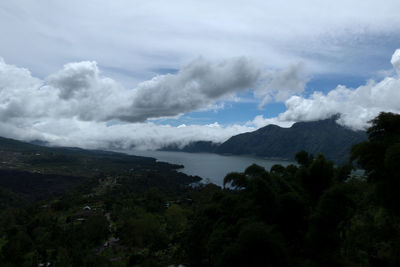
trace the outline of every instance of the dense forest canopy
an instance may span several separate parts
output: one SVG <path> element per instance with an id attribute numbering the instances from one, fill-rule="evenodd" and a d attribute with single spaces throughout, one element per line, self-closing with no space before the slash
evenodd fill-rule
<path id="1" fill-rule="evenodd" d="M 54 266 L 165 266 L 182 264 L 186 266 L 400 266 L 400 176 L 400 114 L 382 113 L 373 120 L 367 132 L 368 140 L 353 147 L 351 154 L 352 162 L 337 167 L 323 155 L 313 155 L 305 151 L 298 152 L 295 156 L 297 164 L 287 166 L 275 165 L 269 171 L 257 165 L 250 165 L 244 172 L 227 174 L 222 188 L 212 184 L 188 185 L 187 179 L 197 180 L 179 173 L 164 166 L 152 171 L 148 163 L 140 172 L 123 170 L 130 164 L 120 165 L 120 172 L 113 164 L 111 173 L 96 173 L 83 181 L 78 187 L 61 195 L 54 195 L 39 201 L 27 202 L 19 195 L 5 189 L 0 190 L 0 261 L 3 266 Z M 365 170 L 365 174 L 360 176 L 352 172 L 356 167 Z"/>

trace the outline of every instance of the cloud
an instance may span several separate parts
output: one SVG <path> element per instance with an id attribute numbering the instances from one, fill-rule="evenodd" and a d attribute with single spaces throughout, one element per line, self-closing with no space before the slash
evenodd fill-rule
<path id="1" fill-rule="evenodd" d="M 47 91 L 50 94 L 56 95 L 53 100 L 54 102 L 51 109 L 48 113 L 50 117 L 62 117 L 67 118 L 75 116 L 82 120 L 91 121 L 91 120 L 100 121 L 106 121 L 115 118 L 118 114 L 118 108 L 125 106 L 129 106 L 132 101 L 133 95 L 132 91 L 125 88 L 112 79 L 107 77 L 102 76 L 96 62 L 83 61 L 64 65 L 62 69 L 51 75 L 46 78 L 46 86 L 39 89 Z M 46 106 L 51 105 L 48 102 Z"/>
<path id="2" fill-rule="evenodd" d="M 245 125 L 249 127 L 253 127 L 257 128 L 257 129 L 271 124 L 281 126 L 279 127 L 287 128 L 292 126 L 295 122 L 296 121 L 285 120 L 287 119 L 282 119 L 279 117 L 267 118 L 263 118 L 265 117 L 261 115 L 257 115 L 253 120 L 247 122 Z"/>
<path id="3" fill-rule="evenodd" d="M 6 64 L 2 58 L 0 58 L 0 120 L 5 121 L 11 118 L 19 116 L 26 117 L 32 116 L 32 114 L 37 114 L 37 107 L 35 99 L 42 93 L 36 90 L 43 84 L 41 80 L 32 77 L 29 70 Z M 33 102 L 28 100 L 33 97 Z"/>
<path id="4" fill-rule="evenodd" d="M 299 64 L 292 65 L 285 69 L 278 71 L 269 71 L 265 73 L 262 77 L 260 82 L 257 88 L 254 93 L 257 98 L 261 98 L 262 100 L 258 107 L 263 107 L 269 102 L 273 101 L 282 102 L 286 100 L 293 95 L 302 93 L 306 85 L 307 79 L 305 76 L 304 65 L 303 63 L 297 63 Z"/>
<path id="5" fill-rule="evenodd" d="M 396 70 L 399 75 L 400 75 L 400 49 L 397 49 L 394 54 L 393 54 L 391 59 L 391 63 Z"/>
<path id="6" fill-rule="evenodd" d="M 171 143 L 183 145 L 195 140 L 208 140 L 221 143 L 233 135 L 255 130 L 268 124 L 275 124 L 289 128 L 295 121 L 308 121 L 322 119 L 341 113 L 339 123 L 355 129 L 364 129 L 370 120 L 383 111 L 400 113 L 400 73 L 394 74 L 379 81 L 370 80 L 364 85 L 354 89 L 341 85 L 327 93 L 315 92 L 308 97 L 301 96 L 306 79 L 301 74 L 303 66 L 293 65 L 286 69 L 263 74 L 260 66 L 247 58 L 236 58 L 214 63 L 199 57 L 174 74 L 159 75 L 150 80 L 140 83 L 135 89 L 128 89 L 102 74 L 95 62 L 87 61 L 66 64 L 62 69 L 50 75 L 44 80 L 33 77 L 29 70 L 10 65 L 0 58 L 0 136 L 29 140 L 37 139 L 48 141 L 52 144 L 90 148 L 119 149 L 156 149 Z M 151 118 L 169 117 L 196 110 L 212 108 L 227 100 L 235 99 L 235 93 L 253 89 L 261 99 L 272 97 L 276 100 L 285 100 L 287 110 L 276 117 L 266 118 L 260 115 L 244 124 L 221 125 L 217 123 L 202 125 L 181 125 L 177 127 L 169 125 L 161 125 L 147 120 Z M 400 50 L 395 50 L 391 62 L 395 70 L 399 70 Z M 256 87 L 264 82 L 264 88 Z"/>
<path id="7" fill-rule="evenodd" d="M 184 145 L 194 140 L 210 140 L 221 142 L 233 135 L 256 129 L 251 125 L 234 125 L 222 126 L 217 123 L 205 125 L 182 125 L 178 127 L 167 125 L 160 125 L 150 122 L 142 122 L 148 119 L 176 116 L 185 112 L 216 107 L 222 105 L 216 102 L 229 99 L 238 92 L 249 89 L 259 79 L 261 71 L 260 66 L 247 58 L 235 58 L 216 63 L 209 62 L 203 58 L 197 58 L 175 74 L 159 75 L 150 80 L 140 83 L 135 89 L 127 89 L 111 79 L 102 75 L 95 61 L 87 61 L 65 64 L 62 69 L 50 75 L 44 80 L 36 78 L 26 69 L 7 64 L 0 58 L 0 136 L 29 140 L 37 139 L 48 141 L 52 144 L 84 147 L 89 148 L 112 148 L 119 149 L 138 148 L 157 149 L 171 142 Z"/>
<path id="8" fill-rule="evenodd" d="M 158 125 L 153 122 L 117 124 L 109 125 L 105 122 L 83 121 L 73 118 L 65 118 L 61 119 L 48 119 L 44 121 L 32 123 L 25 121 L 21 121 L 18 125 L 8 122 L 0 122 L 0 136 L 2 136 L 24 140 L 47 140 L 51 145 L 68 146 L 74 146 L 91 149 L 105 149 L 126 150 L 135 149 L 140 150 L 157 149 L 170 144 L 177 144 L 183 146 L 193 141 L 202 140 L 217 142 L 222 142 L 234 135 L 246 132 L 253 131 L 257 128 L 249 124 L 250 125 L 232 125 L 222 126 L 217 123 L 202 125 L 181 125 L 176 127 L 169 125 Z"/>
<path id="9" fill-rule="evenodd" d="M 228 58 L 242 55 L 259 60 L 265 67 L 281 69 L 288 65 L 303 60 L 314 73 L 328 73 L 332 72 L 365 74 L 373 72 L 377 66 L 384 63 L 384 57 L 398 45 L 400 38 L 400 17 L 398 13 L 400 2 L 396 0 L 377 1 L 373 0 L 347 0 L 325 1 L 316 5 L 315 0 L 302 0 L 274 1 L 252 0 L 245 4 L 241 1 L 176 1 L 125 1 L 88 0 L 84 2 L 76 0 L 60 1 L 42 0 L 40 4 L 30 0 L 15 0 L 13 1 L 0 1 L 0 36 L 8 36 L 0 41 L 0 49 L 7 62 L 28 67 L 36 76 L 43 78 L 64 63 L 83 60 L 97 60 L 107 67 L 107 75 L 113 78 L 123 76 L 129 83 L 147 80 L 154 76 L 154 69 L 181 69 L 183 64 L 200 55 L 215 59 Z M 365 54 L 371 55 L 366 63 Z M 379 66 L 382 70 L 388 66 Z"/>
<path id="10" fill-rule="evenodd" d="M 261 71 L 259 65 L 244 57 L 225 60 L 219 63 L 213 63 L 201 58 L 196 59 L 184 67 L 176 74 L 159 75 L 150 80 L 140 83 L 135 89 L 127 89 L 110 78 L 101 75 L 96 62 L 86 61 L 66 64 L 62 69 L 47 77 L 45 82 L 31 76 L 28 70 L 6 64 L 4 60 L 0 60 L 0 80 L 2 91 L 0 115 L 4 120 L 29 117 L 37 119 L 44 118 L 67 118 L 76 117 L 81 120 L 90 121 L 103 121 L 118 120 L 132 122 L 140 122 L 151 118 L 170 117 L 197 110 L 207 107 L 215 107 L 217 101 L 233 96 L 237 92 L 247 90 L 256 83 L 260 76 Z"/>
<path id="11" fill-rule="evenodd" d="M 259 79 L 261 72 L 260 66 L 247 58 L 242 57 L 223 61 L 217 64 L 213 64 L 203 58 L 199 58 L 193 61 L 182 69 L 176 74 L 159 75 L 148 81 L 140 83 L 134 92 L 133 102 L 129 107 L 122 109 L 122 113 L 127 114 L 116 118 L 128 121 L 143 121 L 149 118 L 155 118 L 163 116 L 173 116 L 199 109 L 205 106 L 211 105 L 223 97 L 229 96 L 241 91 L 250 89 Z"/>
<path id="12" fill-rule="evenodd" d="M 66 64 L 62 70 L 52 75 L 47 78 L 48 84 L 58 89 L 59 91 L 59 97 L 64 100 L 70 99 L 74 97 L 83 97 L 88 96 L 87 92 L 91 87 L 96 86 L 99 79 L 99 73 L 96 62 L 84 61 L 86 62 L 72 63 Z"/>
<path id="13" fill-rule="evenodd" d="M 354 129 L 365 129 L 369 124 L 367 123 L 382 111 L 400 113 L 400 72 L 398 75 L 393 77 L 387 77 L 378 82 L 370 80 L 364 85 L 355 89 L 347 88 L 346 86 L 340 85 L 326 94 L 317 91 L 307 98 L 299 96 L 293 96 L 285 102 L 287 109 L 284 113 L 280 114 L 278 118 L 285 121 L 307 121 L 323 119 L 339 113 L 342 115 L 338 121 L 341 124 Z M 400 62 L 400 48 L 393 54 L 391 62 L 394 68 L 399 72 Z"/>

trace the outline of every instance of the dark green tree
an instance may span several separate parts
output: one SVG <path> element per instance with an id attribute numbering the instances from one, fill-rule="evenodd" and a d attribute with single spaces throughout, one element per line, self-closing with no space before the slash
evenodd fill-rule
<path id="1" fill-rule="evenodd" d="M 371 121 L 371 127 L 367 130 L 368 136 L 368 140 L 353 147 L 352 152 L 352 160 L 356 160 L 359 166 L 365 170 L 369 182 L 373 183 L 376 187 L 376 191 L 377 199 L 386 207 L 400 215 L 400 194 L 398 193 L 400 190 L 400 115 L 391 113 L 382 113 Z"/>

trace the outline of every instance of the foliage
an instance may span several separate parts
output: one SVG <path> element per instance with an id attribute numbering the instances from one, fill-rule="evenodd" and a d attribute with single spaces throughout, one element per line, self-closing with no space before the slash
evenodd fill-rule
<path id="1" fill-rule="evenodd" d="M 201 184 L 195 187 L 187 186 L 198 179 L 175 171 L 174 166 L 151 164 L 144 159 L 141 166 L 137 161 L 119 155 L 95 154 L 79 151 L 80 156 L 93 157 L 97 163 L 103 162 L 103 172 L 96 172 L 82 180 L 78 186 L 61 195 L 45 194 L 43 199 L 29 202 L 21 199 L 21 191 L 0 190 L 0 266 L 37 266 L 49 262 L 53 266 L 166 266 L 182 264 L 186 266 L 400 266 L 400 260 L 399 164 L 400 156 L 400 115 L 383 113 L 373 120 L 368 132 L 368 140 L 354 147 L 351 156 L 365 172 L 365 176 L 353 175 L 354 167 L 350 164 L 336 166 L 322 154 L 314 155 L 302 150 L 295 157 L 298 163 L 287 166 L 275 165 L 269 171 L 254 164 L 248 167 L 244 172 L 228 174 L 224 180 L 224 189 L 212 184 Z M 64 169 L 52 177 L 23 172 L 18 183 L 38 178 L 38 184 L 46 185 L 39 180 L 44 177 L 50 181 L 47 190 L 59 178 L 62 186 Z M 68 158 L 75 152 L 67 152 L 67 158 L 55 156 L 55 160 L 68 161 L 80 172 L 85 168 L 79 162 Z M 35 149 L 33 145 L 20 145 L 16 144 L 16 150 Z M 38 161 L 34 164 L 50 166 L 52 161 L 50 157 L 45 163 Z M 131 171 L 127 162 L 131 162 L 136 169 Z M 3 181 L 12 190 L 12 181 L 7 183 Z M 29 185 L 24 188 L 29 196 Z"/>
<path id="2" fill-rule="evenodd" d="M 369 181 L 375 184 L 377 197 L 386 207 L 400 215 L 400 196 L 398 193 L 400 189 L 400 116 L 392 113 L 381 113 L 378 117 L 371 121 L 372 125 L 368 130 L 368 141 L 359 144 L 354 147 L 352 151 L 352 160 L 357 159 L 357 162 L 367 173 Z"/>

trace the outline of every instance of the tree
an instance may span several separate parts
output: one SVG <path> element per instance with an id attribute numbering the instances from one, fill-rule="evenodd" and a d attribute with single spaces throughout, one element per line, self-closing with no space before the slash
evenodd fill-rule
<path id="1" fill-rule="evenodd" d="M 295 155 L 295 156 L 296 161 L 302 166 L 308 166 L 313 160 L 313 156 L 312 154 L 308 154 L 306 151 L 302 150 Z"/>
<path id="2" fill-rule="evenodd" d="M 358 165 L 362 167 L 366 172 L 368 180 L 376 186 L 376 195 L 383 205 L 396 213 L 400 215 L 400 194 L 397 194 L 400 190 L 400 115 L 391 113 L 382 113 L 371 121 L 372 125 L 367 131 L 368 135 L 368 140 L 353 147 L 351 158 L 353 160 L 357 160 Z"/>
<path id="3" fill-rule="evenodd" d="M 311 200 L 315 203 L 319 198 L 324 191 L 332 184 L 334 175 L 334 169 L 333 162 L 329 161 L 321 154 L 314 159 L 310 156 L 311 161 L 304 165 L 300 168 L 297 174 L 302 185 L 309 195 Z"/>
<path id="4" fill-rule="evenodd" d="M 226 248 L 214 266 L 288 266 L 287 257 L 282 236 L 272 227 L 260 222 L 254 222 L 243 226 L 241 229 L 237 240 L 226 247 Z"/>
<path id="5" fill-rule="evenodd" d="M 231 172 L 224 177 L 223 184 L 224 188 L 225 188 L 227 184 L 234 188 L 235 189 L 243 189 L 247 187 L 248 183 L 248 178 L 242 173 L 235 172 Z"/>
<path id="6" fill-rule="evenodd" d="M 355 204 L 352 198 L 355 190 L 352 184 L 338 184 L 328 189 L 321 197 L 316 208 L 316 210 L 310 217 L 310 221 L 308 237 L 312 254 L 316 254 L 316 257 L 322 266 L 337 266 L 340 255 L 341 232 L 345 226 L 349 224 L 345 223 L 352 217 Z"/>
<path id="7" fill-rule="evenodd" d="M 185 214 L 185 210 L 178 205 L 174 204 L 172 204 L 166 211 L 165 215 L 167 223 L 169 229 L 171 229 L 173 233 L 179 232 L 184 228 L 187 223 L 187 219 Z"/>

